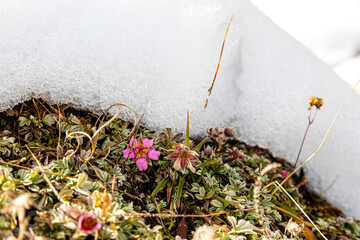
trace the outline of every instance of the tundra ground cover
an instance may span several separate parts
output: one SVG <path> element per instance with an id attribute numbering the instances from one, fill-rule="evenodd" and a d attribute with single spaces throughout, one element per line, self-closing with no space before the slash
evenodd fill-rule
<path id="1" fill-rule="evenodd" d="M 1 113 L 0 128 L 0 211 L 0 238 L 5 239 L 175 239 L 279 239 L 313 239 L 322 238 L 313 225 L 296 206 L 295 202 L 300 205 L 327 239 L 356 239 L 360 237 L 360 226 L 356 220 L 342 217 L 340 211 L 309 192 L 305 188 L 306 178 L 303 172 L 293 177 L 283 185 L 285 191 L 274 192 L 276 181 L 280 182 L 287 177 L 291 167 L 283 159 L 274 159 L 267 150 L 250 146 L 235 140 L 235 131 L 230 127 L 217 126 L 204 129 L 208 135 L 205 139 L 191 138 L 191 125 L 187 129 L 187 133 L 172 133 L 171 128 L 160 131 L 149 130 L 113 117 L 105 113 L 99 116 L 87 111 L 74 109 L 67 105 L 50 105 L 44 100 L 34 99 Z"/>

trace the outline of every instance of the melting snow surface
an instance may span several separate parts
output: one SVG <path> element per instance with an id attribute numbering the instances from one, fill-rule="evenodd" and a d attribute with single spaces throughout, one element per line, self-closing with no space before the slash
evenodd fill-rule
<path id="1" fill-rule="evenodd" d="M 189 110 L 191 118 L 191 131 L 193 135 L 204 135 L 206 127 L 228 125 L 236 127 L 239 139 L 268 148 L 277 156 L 294 161 L 307 124 L 307 98 L 313 95 L 325 98 L 325 103 L 310 130 L 302 155 L 301 162 L 316 149 L 346 95 L 351 88 L 330 69 L 303 46 L 280 29 L 246 0 L 239 1 L 233 0 L 219 1 L 111 0 L 1 0 L 0 5 L 0 82 L 0 110 L 10 108 L 16 104 L 31 97 L 43 97 L 55 103 L 69 103 L 98 112 L 108 107 L 103 102 L 124 102 L 140 114 L 145 113 L 144 123 L 149 127 L 159 129 L 170 127 L 178 131 L 184 131 L 186 123 L 186 111 Z M 338 181 L 323 195 L 329 202 L 342 209 L 348 215 L 360 219 L 360 207 L 358 203 L 360 174 L 360 157 L 358 153 L 360 134 L 360 97 L 355 94 L 345 108 L 322 150 L 306 167 L 309 187 L 319 193 L 326 189 L 338 175 Z M 228 36 L 219 73 L 207 109 L 203 110 L 204 101 L 215 71 L 226 27 L 231 16 L 234 17 Z M 130 119 L 130 114 L 124 111 L 124 117 Z"/>

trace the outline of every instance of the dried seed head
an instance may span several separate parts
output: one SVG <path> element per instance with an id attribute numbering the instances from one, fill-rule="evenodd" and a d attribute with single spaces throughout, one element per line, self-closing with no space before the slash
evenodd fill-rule
<path id="1" fill-rule="evenodd" d="M 322 98 L 318 98 L 318 100 L 316 104 L 316 106 L 319 110 L 322 105 L 323 105 L 324 101 Z"/>
<path id="2" fill-rule="evenodd" d="M 311 96 L 308 100 L 308 101 L 310 105 L 310 107 L 315 106 L 316 106 L 317 109 L 321 109 L 319 108 L 323 105 L 324 101 L 322 98 L 320 98 L 313 96 L 312 98 Z"/>
<path id="3" fill-rule="evenodd" d="M 224 133 L 226 137 L 234 137 L 235 135 L 235 129 L 231 127 L 225 127 L 224 129 Z"/>
<path id="4" fill-rule="evenodd" d="M 207 129 L 207 133 L 208 133 L 210 137 L 216 138 L 219 137 L 220 133 L 218 129 L 213 127 L 211 127 Z"/>
<path id="5" fill-rule="evenodd" d="M 209 157 L 213 154 L 213 150 L 208 144 L 204 150 L 204 152 L 205 156 Z"/>

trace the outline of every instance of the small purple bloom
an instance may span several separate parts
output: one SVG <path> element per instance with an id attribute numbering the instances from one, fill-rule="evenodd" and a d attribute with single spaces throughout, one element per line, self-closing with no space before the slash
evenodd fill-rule
<path id="1" fill-rule="evenodd" d="M 140 171 L 143 171 L 147 170 L 150 159 L 155 160 L 159 160 L 160 152 L 153 149 L 153 140 L 145 139 L 139 139 L 139 141 L 137 141 L 133 136 L 130 141 L 129 147 L 123 151 L 123 157 L 133 159 L 133 162 L 136 162 L 136 165 Z"/>
<path id="2" fill-rule="evenodd" d="M 83 232 L 87 234 L 91 234 L 92 232 L 100 229 L 101 227 L 101 223 L 97 222 L 95 216 L 92 214 L 91 214 L 84 216 L 85 215 L 81 215 L 78 219 L 78 228 Z"/>

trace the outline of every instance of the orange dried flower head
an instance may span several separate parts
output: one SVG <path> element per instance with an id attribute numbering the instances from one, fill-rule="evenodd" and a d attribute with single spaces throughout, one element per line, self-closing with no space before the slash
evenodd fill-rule
<path id="1" fill-rule="evenodd" d="M 322 98 L 320 98 L 313 96 L 312 98 L 311 96 L 308 100 L 308 101 L 310 105 L 310 107 L 315 106 L 316 106 L 317 109 L 321 109 L 319 108 L 323 105 L 324 101 Z"/>

